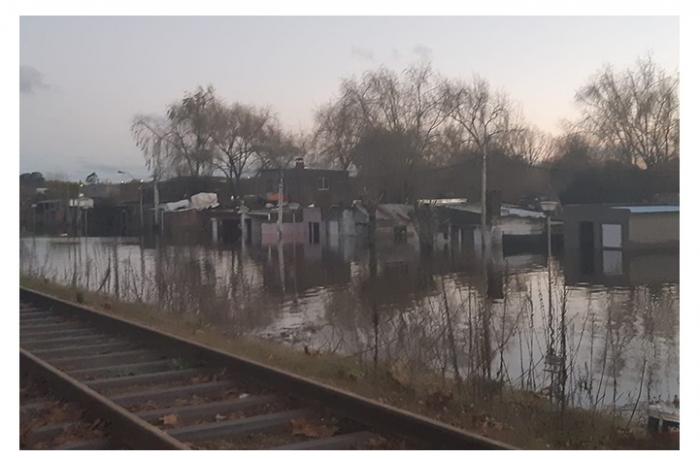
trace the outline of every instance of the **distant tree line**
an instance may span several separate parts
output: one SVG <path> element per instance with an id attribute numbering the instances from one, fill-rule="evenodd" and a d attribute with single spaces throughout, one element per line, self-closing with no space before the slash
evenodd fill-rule
<path id="1" fill-rule="evenodd" d="M 493 90 L 487 81 L 476 75 L 468 81 L 446 79 L 434 71 L 429 64 L 412 65 L 398 73 L 382 67 L 341 81 L 338 94 L 315 112 L 315 126 L 307 133 L 294 135 L 284 129 L 270 109 L 222 101 L 212 87 L 200 88 L 169 105 L 162 116 L 136 116 L 130 129 L 154 177 L 183 176 L 200 177 L 218 173 L 226 177 L 233 195 L 239 191 L 242 176 L 264 168 L 286 166 L 294 156 L 304 155 L 309 163 L 351 171 L 356 177 L 357 192 L 367 201 L 410 202 L 435 186 L 430 181 L 434 171 L 467 163 L 477 166 L 479 157 L 491 163 L 498 157 L 508 158 L 497 165 L 512 168 L 514 181 L 529 169 L 547 170 L 551 180 L 541 186 L 540 193 L 557 194 L 565 201 L 574 202 L 651 199 L 655 193 L 677 193 L 679 139 L 678 75 L 666 73 L 648 57 L 620 73 L 607 66 L 591 77 L 575 95 L 580 117 L 565 123 L 565 133 L 553 138 L 526 121 L 508 94 Z"/>

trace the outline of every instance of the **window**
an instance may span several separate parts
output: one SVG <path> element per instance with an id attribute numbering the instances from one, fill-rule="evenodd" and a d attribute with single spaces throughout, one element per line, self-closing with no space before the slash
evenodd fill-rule
<path id="1" fill-rule="evenodd" d="M 407 229 L 406 225 L 397 225 L 393 227 L 394 233 L 394 242 L 397 243 L 405 243 L 407 240 Z"/>
<path id="2" fill-rule="evenodd" d="M 622 225 L 618 224 L 601 224 L 602 238 L 602 248 L 613 248 L 617 249 L 622 248 Z"/>
<path id="3" fill-rule="evenodd" d="M 328 190 L 329 188 L 327 178 L 324 176 L 323 176 L 319 178 L 319 184 L 318 189 L 321 190 Z"/>

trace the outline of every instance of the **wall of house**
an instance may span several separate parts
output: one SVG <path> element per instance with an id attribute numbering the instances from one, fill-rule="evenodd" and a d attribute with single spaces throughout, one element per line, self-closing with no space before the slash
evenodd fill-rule
<path id="1" fill-rule="evenodd" d="M 211 227 L 209 222 L 205 220 L 202 213 L 193 209 L 188 210 L 163 213 L 163 224 L 165 236 L 175 241 L 211 240 Z"/>
<path id="2" fill-rule="evenodd" d="M 564 230 L 564 240 L 566 249 L 572 251 L 579 250 L 581 241 L 580 226 L 582 222 L 593 222 L 593 248 L 596 252 L 602 249 L 602 224 L 616 224 L 621 226 L 622 242 L 622 247 L 626 248 L 627 242 L 628 226 L 630 211 L 622 209 L 612 209 L 607 206 L 595 204 L 596 205 L 574 205 L 564 206 L 563 212 Z"/>
<path id="3" fill-rule="evenodd" d="M 304 205 L 314 204 L 318 207 L 327 208 L 333 205 L 347 206 L 351 204 L 351 189 L 347 171 L 312 169 L 292 168 L 284 170 L 284 195 L 286 200 Z M 243 187 L 246 194 L 253 194 L 266 198 L 277 193 L 279 184 L 280 170 L 262 170 L 259 176 L 245 180 Z"/>
<path id="4" fill-rule="evenodd" d="M 283 242 L 305 243 L 308 239 L 307 230 L 308 223 L 304 222 L 299 222 L 297 223 L 282 223 L 281 228 Z M 262 223 L 261 226 L 262 244 L 265 245 L 274 244 L 278 242 L 278 231 L 277 222 L 272 223 Z"/>
<path id="5" fill-rule="evenodd" d="M 536 219 L 517 217 L 501 217 L 498 226 L 503 235 L 514 236 L 537 235 L 546 234 L 546 219 Z"/>
<path id="6" fill-rule="evenodd" d="M 629 228 L 628 243 L 630 247 L 673 246 L 678 245 L 679 241 L 679 213 L 669 213 L 631 214 L 629 220 Z"/>
<path id="7" fill-rule="evenodd" d="M 302 208 L 303 222 L 283 222 L 281 226 L 282 238 L 283 242 L 305 243 L 309 243 L 309 223 L 319 223 L 319 244 L 325 244 L 326 240 L 326 227 L 322 223 L 322 212 L 320 208 Z M 261 223 L 261 241 L 263 245 L 273 244 L 277 243 L 279 239 L 277 221 L 272 222 L 265 222 Z"/>

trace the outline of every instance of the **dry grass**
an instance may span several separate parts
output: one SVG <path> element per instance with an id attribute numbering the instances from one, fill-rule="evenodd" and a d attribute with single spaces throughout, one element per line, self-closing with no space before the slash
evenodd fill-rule
<path id="1" fill-rule="evenodd" d="M 570 408 L 562 416 L 558 408 L 547 399 L 532 393 L 502 387 L 493 382 L 465 381 L 456 389 L 453 383 L 426 371 L 421 378 L 406 378 L 398 365 L 367 368 L 356 358 L 324 353 L 310 354 L 282 345 L 250 337 L 235 337 L 230 333 L 193 315 L 166 313 L 151 305 L 121 302 L 102 294 L 71 288 L 44 280 L 22 276 L 21 285 L 123 317 L 180 336 L 370 398 L 445 422 L 521 448 L 534 449 L 633 449 L 678 448 L 678 438 L 651 437 L 642 429 L 624 429 L 625 421 L 605 414 Z"/>

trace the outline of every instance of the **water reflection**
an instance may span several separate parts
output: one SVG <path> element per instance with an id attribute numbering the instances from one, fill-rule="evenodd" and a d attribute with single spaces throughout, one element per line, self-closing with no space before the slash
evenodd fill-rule
<path id="1" fill-rule="evenodd" d="M 425 256 L 410 245 L 377 246 L 375 250 L 349 240 L 333 248 L 321 245 L 272 245 L 265 247 L 223 247 L 155 245 L 148 247 L 135 240 L 100 238 L 66 239 L 32 238 L 21 240 L 21 265 L 23 272 L 133 300 L 157 304 L 165 310 L 196 315 L 235 334 L 249 334 L 317 350 L 360 356 L 369 367 L 383 360 L 399 366 L 407 378 L 430 369 L 459 380 L 476 377 L 556 397 L 569 404 L 597 409 L 625 410 L 633 405 L 640 391 L 644 400 L 669 399 L 678 393 L 678 254 L 595 254 L 592 264 L 575 253 L 551 260 L 552 305 L 550 309 L 546 254 L 504 254 L 497 250 L 485 261 L 468 250 L 443 250 Z"/>

